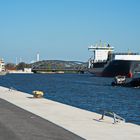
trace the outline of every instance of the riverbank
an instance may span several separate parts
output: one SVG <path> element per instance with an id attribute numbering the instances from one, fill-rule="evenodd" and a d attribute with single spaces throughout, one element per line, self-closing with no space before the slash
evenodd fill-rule
<path id="1" fill-rule="evenodd" d="M 101 139 L 108 140 L 113 140 L 111 139 L 117 140 L 121 140 L 125 139 L 130 140 L 136 140 L 140 139 L 140 126 L 129 123 L 125 123 L 121 122 L 122 123 L 113 124 L 113 119 L 108 117 L 105 117 L 105 119 L 99 122 L 99 118 L 101 118 L 101 115 L 93 112 L 91 112 L 66 105 L 46 99 L 40 98 L 42 99 L 34 99 L 32 95 L 25 93 L 17 91 L 12 90 L 12 91 L 7 88 L 1 87 L 0 88 L 0 98 L 5 100 L 21 108 L 39 116 L 63 128 L 79 136 L 88 140 L 95 140 L 93 139 L 99 140 L 103 140 Z"/>

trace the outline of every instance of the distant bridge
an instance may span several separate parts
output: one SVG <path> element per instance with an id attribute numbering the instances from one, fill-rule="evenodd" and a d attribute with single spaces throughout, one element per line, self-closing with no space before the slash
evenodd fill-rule
<path id="1" fill-rule="evenodd" d="M 79 62 L 70 62 L 64 61 L 66 62 L 60 61 L 41 61 L 43 62 L 36 63 L 32 65 L 32 72 L 37 73 L 52 73 L 50 72 L 55 73 L 85 73 L 87 71 L 87 67 L 85 65 L 81 65 L 83 64 Z"/>
<path id="2" fill-rule="evenodd" d="M 83 69 L 48 69 L 44 68 L 46 69 L 42 68 L 32 68 L 32 72 L 37 73 L 50 73 L 48 72 L 57 73 L 63 73 L 61 72 L 66 73 L 85 73 L 87 70 L 87 68 Z"/>

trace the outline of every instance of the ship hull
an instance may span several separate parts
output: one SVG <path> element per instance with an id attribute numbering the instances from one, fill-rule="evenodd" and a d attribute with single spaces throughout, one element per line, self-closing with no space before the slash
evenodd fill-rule
<path id="1" fill-rule="evenodd" d="M 127 77 L 131 77 L 133 76 L 135 72 L 139 72 L 140 70 L 140 61 L 124 60 L 114 60 L 110 62 L 102 67 L 98 68 L 94 67 L 93 68 L 89 68 L 89 72 L 96 75 L 96 76 L 109 77 L 113 77 L 118 75 L 122 75 Z"/>

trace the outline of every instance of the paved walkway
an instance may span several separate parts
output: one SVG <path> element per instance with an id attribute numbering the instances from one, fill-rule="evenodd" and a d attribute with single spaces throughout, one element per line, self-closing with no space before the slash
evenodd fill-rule
<path id="1" fill-rule="evenodd" d="M 56 102 L 50 100 L 44 99 L 36 99 L 32 98 L 32 95 L 17 91 L 10 91 L 6 88 L 0 87 L 0 98 L 1 98 L 9 102 L 14 104 L 19 107 L 29 111 L 53 123 L 58 125 L 71 132 L 79 136 L 88 140 L 126 140 L 140 140 L 140 126 L 128 123 L 123 123 L 113 124 L 113 119 L 108 117 L 107 117 L 102 121 L 98 121 L 101 116 L 101 115 L 91 112 L 73 107 Z"/>
<path id="2" fill-rule="evenodd" d="M 2 99 L 0 99 L 0 140 L 83 140 L 83 139 L 60 127 L 44 119 L 20 108 Z"/>

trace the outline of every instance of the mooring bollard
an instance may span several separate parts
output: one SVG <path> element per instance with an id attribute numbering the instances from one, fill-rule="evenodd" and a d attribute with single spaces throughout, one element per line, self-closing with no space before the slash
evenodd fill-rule
<path id="1" fill-rule="evenodd" d="M 39 98 L 43 97 L 44 94 L 43 91 L 33 91 L 33 95 L 35 98 Z"/>

